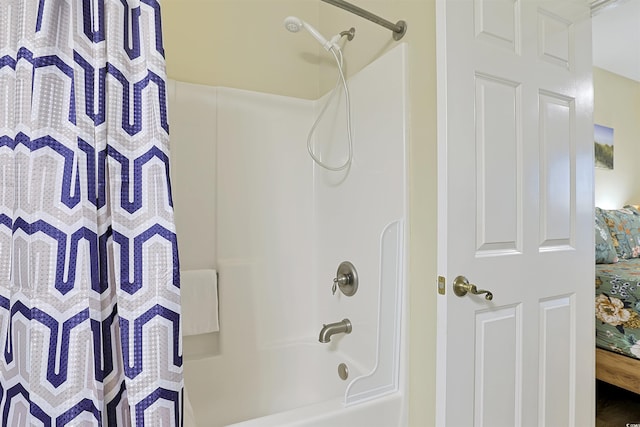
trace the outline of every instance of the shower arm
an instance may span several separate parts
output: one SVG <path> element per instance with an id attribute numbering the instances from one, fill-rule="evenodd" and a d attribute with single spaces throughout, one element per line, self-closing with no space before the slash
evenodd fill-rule
<path id="1" fill-rule="evenodd" d="M 405 34 L 407 30 L 407 25 L 405 21 L 401 20 L 395 24 L 380 17 L 370 12 L 343 0 L 321 0 L 323 1 L 367 19 L 392 31 L 394 40 L 400 40 Z"/>

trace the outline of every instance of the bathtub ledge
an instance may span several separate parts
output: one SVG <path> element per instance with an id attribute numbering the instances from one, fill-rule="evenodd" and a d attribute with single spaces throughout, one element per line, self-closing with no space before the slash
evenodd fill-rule
<path id="1" fill-rule="evenodd" d="M 291 410 L 226 426 L 227 427 L 351 427 L 400 427 L 402 416 L 402 393 L 398 392 L 376 399 L 347 407 L 346 408 L 342 399 L 336 399 Z"/>

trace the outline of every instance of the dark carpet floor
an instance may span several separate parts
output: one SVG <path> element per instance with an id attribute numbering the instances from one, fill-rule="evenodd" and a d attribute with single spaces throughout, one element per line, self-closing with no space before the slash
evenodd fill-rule
<path id="1" fill-rule="evenodd" d="M 632 393 L 620 388 L 598 381 L 596 385 L 596 427 L 640 427 L 640 395 Z"/>

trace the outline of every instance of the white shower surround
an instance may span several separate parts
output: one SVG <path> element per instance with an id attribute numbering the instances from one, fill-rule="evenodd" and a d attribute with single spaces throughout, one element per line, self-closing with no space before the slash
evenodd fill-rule
<path id="1" fill-rule="evenodd" d="M 265 426 L 393 427 L 406 425 L 406 319 L 402 309 L 405 296 L 406 194 L 406 45 L 400 44 L 350 79 L 354 138 L 354 161 L 349 173 L 328 172 L 314 165 L 306 151 L 306 135 L 323 103 L 227 88 L 213 88 L 172 81 L 169 88 L 174 192 L 182 269 L 215 268 L 219 271 L 220 333 L 185 338 L 185 381 L 198 427 L 218 427 L 240 422 L 236 427 Z M 317 150 L 329 164 L 344 162 L 344 108 L 330 108 L 318 129 Z M 361 286 L 353 297 L 330 293 L 338 263 L 347 259 L 357 267 Z M 331 344 L 320 344 L 317 337 L 323 323 L 335 322 L 347 317 L 353 322 L 352 334 L 333 336 Z M 337 364 L 345 362 L 351 371 L 347 382 L 338 379 Z"/>

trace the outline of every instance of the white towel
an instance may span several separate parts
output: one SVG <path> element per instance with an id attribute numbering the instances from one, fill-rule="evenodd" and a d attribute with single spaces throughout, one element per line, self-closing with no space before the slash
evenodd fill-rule
<path id="1" fill-rule="evenodd" d="M 181 298 L 182 314 L 183 336 L 196 335 L 220 331 L 219 330 L 217 276 L 215 270 L 187 270 L 181 272 Z"/>

